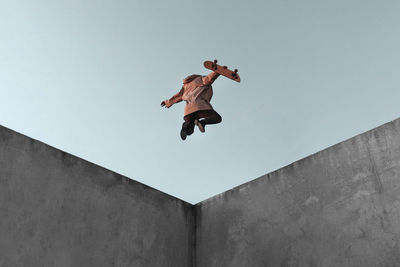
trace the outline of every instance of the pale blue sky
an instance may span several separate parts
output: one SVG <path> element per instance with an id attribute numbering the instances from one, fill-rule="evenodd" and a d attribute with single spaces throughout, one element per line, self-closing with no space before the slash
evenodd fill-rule
<path id="1" fill-rule="evenodd" d="M 195 203 L 265 174 L 400 116 L 400 52 L 400 1 L 343 0 L 327 1 L 314 0 L 238 1 L 121 1 L 68 0 L 0 1 L 0 124 L 187 201 Z M 168 110 L 159 106 L 161 101 L 170 97 L 180 89 L 183 77 L 193 73 L 207 74 L 202 61 L 215 59 L 224 65 L 238 69 L 242 79 L 240 84 L 222 77 L 214 83 L 213 106 L 223 119 L 222 124 L 206 127 L 206 134 L 196 132 L 185 141 L 180 141 L 179 132 L 182 121 L 184 103 L 177 104 Z"/>

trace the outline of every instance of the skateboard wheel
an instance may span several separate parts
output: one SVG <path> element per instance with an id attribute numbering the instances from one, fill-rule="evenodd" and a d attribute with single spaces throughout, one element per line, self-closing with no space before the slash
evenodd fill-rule
<path id="1" fill-rule="evenodd" d="M 213 69 L 216 70 L 217 68 L 217 60 L 215 59 L 213 63 Z"/>
<path id="2" fill-rule="evenodd" d="M 229 68 L 227 66 L 223 66 L 224 70 L 225 69 Z"/>
<path id="3" fill-rule="evenodd" d="M 237 75 L 238 70 L 236 68 L 233 73 L 232 71 L 232 77 L 236 77 Z"/>

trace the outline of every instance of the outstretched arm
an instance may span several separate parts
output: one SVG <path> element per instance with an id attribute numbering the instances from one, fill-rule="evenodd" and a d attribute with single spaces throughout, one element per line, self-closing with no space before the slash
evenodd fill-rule
<path id="1" fill-rule="evenodd" d="M 184 90 L 182 86 L 182 89 L 176 94 L 171 98 L 167 100 L 161 102 L 161 106 L 164 107 L 168 108 L 172 106 L 174 104 L 182 101 L 182 98 Z"/>
<path id="2" fill-rule="evenodd" d="M 215 72 L 212 72 L 208 75 L 203 77 L 203 84 L 206 85 L 210 85 L 221 75 Z"/>

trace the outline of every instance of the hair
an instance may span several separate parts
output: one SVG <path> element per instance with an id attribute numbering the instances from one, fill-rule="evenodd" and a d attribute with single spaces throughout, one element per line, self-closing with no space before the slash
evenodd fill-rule
<path id="1" fill-rule="evenodd" d="M 198 77 L 200 77 L 202 76 L 197 74 L 193 74 L 188 76 L 183 80 L 184 85 L 186 83 L 188 83 L 192 81 Z"/>

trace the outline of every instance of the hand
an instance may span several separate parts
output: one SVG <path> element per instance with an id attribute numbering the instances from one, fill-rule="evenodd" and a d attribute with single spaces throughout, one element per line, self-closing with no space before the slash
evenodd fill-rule
<path id="1" fill-rule="evenodd" d="M 166 101 L 162 101 L 161 103 L 161 107 L 165 107 L 168 108 L 172 105 L 169 104 L 168 105 Z"/>

